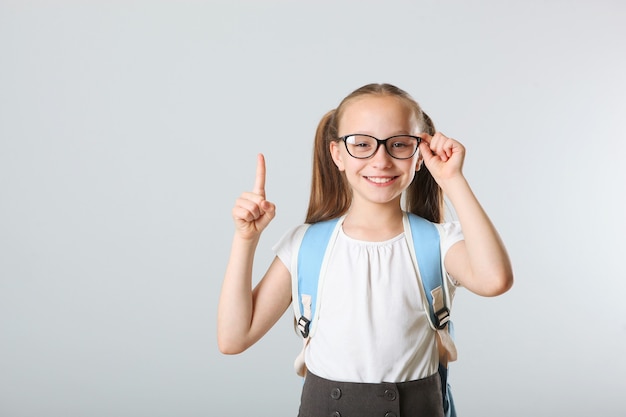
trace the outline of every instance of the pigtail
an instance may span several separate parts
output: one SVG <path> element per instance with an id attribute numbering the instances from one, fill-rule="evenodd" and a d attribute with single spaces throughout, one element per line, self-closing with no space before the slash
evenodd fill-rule
<path id="1" fill-rule="evenodd" d="M 444 212 L 443 207 L 444 200 L 442 191 L 424 164 L 422 164 L 420 170 L 416 172 L 414 179 L 406 191 L 406 201 L 407 211 L 411 212 L 419 216 L 436 223 L 440 223 L 444 220 L 443 217 Z M 422 115 L 425 123 L 425 132 L 432 136 L 436 131 L 433 121 L 426 113 L 422 111 Z"/>
<path id="2" fill-rule="evenodd" d="M 330 153 L 330 142 L 337 140 L 337 130 L 335 114 L 337 110 L 332 110 L 323 116 L 316 131 L 313 154 L 313 166 L 311 190 L 308 210 L 305 223 L 313 223 L 338 217 L 345 213 L 349 208 L 352 198 L 351 191 L 347 185 L 342 173 L 335 164 Z"/>

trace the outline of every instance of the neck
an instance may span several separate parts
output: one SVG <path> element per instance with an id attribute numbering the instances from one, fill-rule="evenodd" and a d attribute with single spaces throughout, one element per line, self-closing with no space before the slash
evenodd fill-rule
<path id="1" fill-rule="evenodd" d="M 374 241 L 382 241 L 390 239 L 403 232 L 403 212 L 399 205 L 371 205 L 365 206 L 353 204 L 347 214 L 343 224 L 344 233 L 353 238 L 361 240 Z"/>

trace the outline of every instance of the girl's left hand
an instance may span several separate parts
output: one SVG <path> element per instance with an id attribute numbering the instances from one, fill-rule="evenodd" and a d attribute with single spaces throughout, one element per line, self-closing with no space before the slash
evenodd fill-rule
<path id="1" fill-rule="evenodd" d="M 427 134 L 419 135 L 423 138 L 419 145 L 420 153 L 426 166 L 431 174 L 437 182 L 441 185 L 441 181 L 443 181 L 462 175 L 462 170 L 465 154 L 465 148 L 461 143 L 451 138 L 447 137 L 440 132 L 436 132 L 433 137 Z"/>

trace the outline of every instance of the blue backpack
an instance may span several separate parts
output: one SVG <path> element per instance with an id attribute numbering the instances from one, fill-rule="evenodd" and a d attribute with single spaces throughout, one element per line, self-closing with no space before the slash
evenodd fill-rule
<path id="1" fill-rule="evenodd" d="M 299 376 L 305 375 L 304 350 L 316 328 L 315 312 L 319 309 L 320 300 L 317 295 L 324 278 L 327 261 L 327 254 L 331 251 L 340 228 L 343 217 L 308 225 L 301 236 L 300 244 L 294 252 L 292 271 L 292 289 L 293 305 L 297 328 L 304 339 L 304 346 L 294 365 Z M 450 300 L 444 280 L 440 247 L 440 238 L 439 231 L 433 223 L 411 213 L 404 213 L 404 229 L 414 263 L 419 268 L 419 280 L 428 303 L 430 325 L 433 330 L 438 331 L 441 340 L 448 340 L 451 344 L 452 323 L 450 319 Z M 457 417 L 449 384 L 447 380 L 448 368 L 440 363 L 439 368 L 442 389 L 444 413 L 445 417 Z M 419 239 L 412 238 L 419 235 Z"/>

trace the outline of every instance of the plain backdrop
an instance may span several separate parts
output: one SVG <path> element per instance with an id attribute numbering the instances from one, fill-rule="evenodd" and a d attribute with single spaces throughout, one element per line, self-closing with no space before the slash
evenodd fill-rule
<path id="1" fill-rule="evenodd" d="M 256 153 L 263 152 L 267 160 L 267 196 L 277 205 L 278 215 L 261 239 L 255 265 L 255 283 L 274 257 L 271 248 L 286 230 L 303 221 L 308 200 L 313 133 L 321 116 L 355 88 L 370 82 L 391 82 L 411 93 L 444 133 L 466 144 L 465 175 L 507 243 L 517 277 L 513 290 L 498 298 L 482 298 L 460 289 L 453 310 L 460 359 L 451 367 L 451 380 L 460 416 L 625 416 L 626 337 L 625 223 L 626 203 L 626 3 L 619 1 L 274 1 L 1 1 L 0 6 L 0 415 L 4 417 L 77 416 L 101 417 L 296 416 L 302 382 L 291 367 L 300 347 L 289 311 L 264 339 L 241 355 L 223 356 L 215 344 L 217 303 L 233 230 L 230 211 L 236 197 L 254 184 Z"/>

